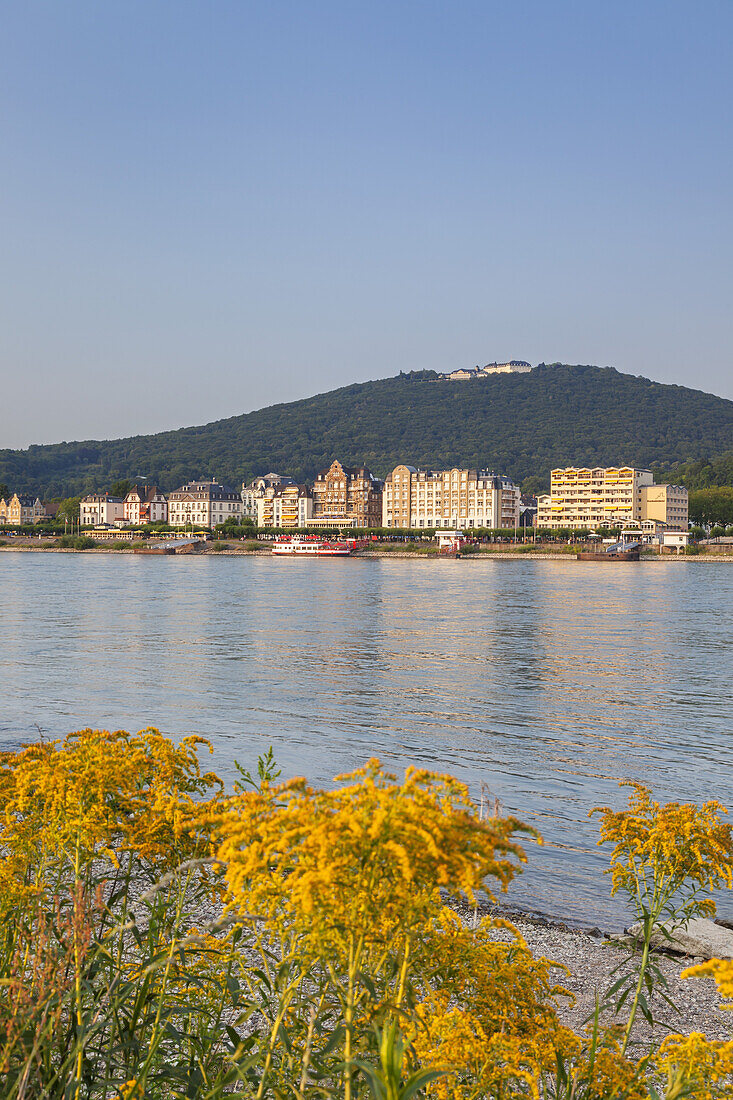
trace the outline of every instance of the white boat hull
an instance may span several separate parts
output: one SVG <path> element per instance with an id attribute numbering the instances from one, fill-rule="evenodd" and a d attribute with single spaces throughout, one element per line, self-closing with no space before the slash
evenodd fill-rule
<path id="1" fill-rule="evenodd" d="M 351 548 L 344 544 L 334 544 L 316 540 L 307 540 L 289 539 L 272 544 L 272 554 L 280 556 L 293 556 L 342 557 L 351 555 Z"/>

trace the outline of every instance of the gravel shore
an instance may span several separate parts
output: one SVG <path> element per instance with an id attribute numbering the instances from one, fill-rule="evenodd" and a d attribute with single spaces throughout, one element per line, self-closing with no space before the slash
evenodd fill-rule
<path id="1" fill-rule="evenodd" d="M 606 939 L 605 934 L 572 929 L 540 919 L 528 919 L 507 915 L 523 936 L 534 955 L 544 957 L 567 967 L 567 975 L 558 970 L 557 981 L 573 994 L 575 1003 L 559 1005 L 562 1021 L 579 1032 L 588 1018 L 594 1012 L 596 997 L 600 1000 L 619 975 L 612 976 L 612 971 L 628 953 L 622 945 Z M 678 1007 L 677 1013 L 657 994 L 651 1002 L 652 1012 L 659 1022 L 653 1032 L 639 1014 L 632 1034 L 631 1053 L 639 1055 L 644 1053 L 651 1040 L 658 1042 L 671 1032 L 685 1035 L 699 1031 L 710 1039 L 729 1040 L 733 1038 L 733 1012 L 720 1010 L 720 998 L 714 980 L 709 978 L 681 980 L 680 975 L 683 970 L 703 960 L 657 953 L 656 958 L 669 986 L 667 994 Z M 466 908 L 460 913 L 467 922 L 473 918 L 473 912 Z M 613 1018 L 607 1014 L 603 1018 L 609 1025 Z"/>
<path id="2" fill-rule="evenodd" d="M 585 930 L 572 928 L 560 922 L 553 922 L 541 917 L 525 917 L 481 904 L 478 910 L 478 919 L 489 915 L 503 916 L 514 924 L 536 957 L 543 957 L 566 968 L 557 970 L 555 980 L 572 994 L 574 1000 L 561 1000 L 558 1007 L 562 1022 L 577 1032 L 581 1032 L 587 1020 L 594 1013 L 596 998 L 602 1000 L 604 993 L 619 977 L 611 973 L 629 953 L 625 947 L 597 929 Z M 675 1011 L 657 994 L 651 1001 L 652 1011 L 658 1023 L 653 1032 L 639 1013 L 632 1035 L 630 1054 L 640 1056 L 647 1052 L 651 1041 L 659 1043 L 667 1034 L 699 1032 L 714 1040 L 733 1040 L 733 1012 L 720 1009 L 720 998 L 714 980 L 710 978 L 680 979 L 681 972 L 703 959 L 677 956 L 654 952 L 668 985 L 667 994 L 680 1011 Z M 469 905 L 451 905 L 467 925 L 476 920 L 476 911 Z M 198 914 L 202 922 L 215 920 L 221 911 L 212 904 Z M 613 1023 L 612 1014 L 606 1013 L 602 1018 L 607 1025 Z M 497 931 L 497 938 L 510 938 L 509 934 Z"/>

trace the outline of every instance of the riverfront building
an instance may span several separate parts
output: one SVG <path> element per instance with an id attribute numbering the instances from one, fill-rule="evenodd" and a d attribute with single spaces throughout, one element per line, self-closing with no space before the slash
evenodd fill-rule
<path id="1" fill-rule="evenodd" d="M 338 528 L 346 526 L 361 527 L 380 527 L 382 519 L 382 483 L 376 479 L 366 467 L 343 467 L 340 462 L 334 460 L 329 469 L 318 474 L 312 489 L 312 515 L 308 526 Z"/>
<path id="2" fill-rule="evenodd" d="M 233 517 L 239 520 L 242 516 L 242 500 L 241 495 L 212 480 L 189 482 L 168 496 L 168 523 L 175 527 L 183 527 L 189 525 L 193 527 L 213 527 Z"/>
<path id="3" fill-rule="evenodd" d="M 258 527 L 301 528 L 308 526 L 313 514 L 313 496 L 311 490 L 305 485 L 292 484 L 270 487 L 256 497 L 256 509 L 255 521 Z"/>
<path id="4" fill-rule="evenodd" d="M 135 486 L 128 493 L 123 501 L 125 523 L 131 525 L 161 522 L 167 522 L 168 514 L 168 504 L 167 497 L 153 486 L 148 488 Z"/>
<path id="5" fill-rule="evenodd" d="M 547 529 L 614 526 L 619 525 L 645 527 L 665 526 L 671 529 L 686 530 L 688 525 L 688 495 L 685 487 L 674 485 L 654 485 L 651 471 L 629 467 L 595 468 L 581 468 L 569 467 L 552 470 L 550 495 L 538 496 L 537 527 Z"/>
<path id="6" fill-rule="evenodd" d="M 0 499 L 0 523 L 9 526 L 19 526 L 29 524 L 36 524 L 46 517 L 46 510 L 39 498 L 34 498 L 30 495 L 14 493 L 8 500 Z"/>
<path id="7" fill-rule="evenodd" d="M 113 525 L 120 525 L 125 523 L 124 508 L 124 501 L 122 497 L 116 497 L 106 493 L 97 493 L 82 497 L 80 503 L 80 524 L 84 526 Z"/>
<path id="8" fill-rule="evenodd" d="M 689 524 L 689 506 L 688 491 L 684 486 L 669 484 L 653 485 L 642 486 L 642 517 L 644 521 L 665 526 L 670 530 L 687 531 Z"/>
<path id="9" fill-rule="evenodd" d="M 250 484 L 243 483 L 241 488 L 242 508 L 243 518 L 250 518 L 254 524 L 258 524 L 258 501 L 265 498 L 267 494 L 282 488 L 295 485 L 294 479 L 271 472 L 254 479 Z"/>
<path id="10" fill-rule="evenodd" d="M 385 481 L 382 510 L 382 526 L 394 528 L 449 528 L 453 529 L 480 528 L 514 528 L 519 526 L 520 510 L 520 490 L 509 478 L 474 469 L 454 469 L 436 472 L 419 470 L 404 464 L 395 468 Z"/>

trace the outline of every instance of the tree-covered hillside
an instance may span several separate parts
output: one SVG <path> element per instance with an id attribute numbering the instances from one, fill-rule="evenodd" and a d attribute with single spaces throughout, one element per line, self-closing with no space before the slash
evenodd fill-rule
<path id="1" fill-rule="evenodd" d="M 143 475 L 168 491 L 192 477 L 212 476 L 233 485 L 270 469 L 308 480 L 337 457 L 346 464 L 366 464 L 381 477 L 401 461 L 431 469 L 459 465 L 488 467 L 520 479 L 532 476 L 544 479 L 556 465 L 632 463 L 643 466 L 669 467 L 733 451 L 733 402 L 695 390 L 660 383 L 593 366 L 542 365 L 527 375 L 500 375 L 480 381 L 443 382 L 431 372 L 414 373 L 345 387 L 304 400 L 282 404 L 202 426 L 112 441 L 86 441 L 0 451 L 0 480 L 14 489 L 50 496 L 63 496 L 109 486 L 115 479 Z"/>
<path id="2" fill-rule="evenodd" d="M 670 466 L 662 466 L 654 470 L 658 475 L 657 480 L 665 479 L 676 483 L 683 484 L 690 490 L 702 490 L 719 486 L 733 486 L 733 450 L 712 459 L 705 458 Z"/>

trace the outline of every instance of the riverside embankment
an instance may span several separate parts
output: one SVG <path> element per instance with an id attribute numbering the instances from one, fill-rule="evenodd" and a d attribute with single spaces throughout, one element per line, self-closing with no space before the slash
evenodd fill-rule
<path id="1" fill-rule="evenodd" d="M 495 561 L 536 560 L 554 560 L 561 561 L 574 560 L 578 548 L 558 550 L 549 548 L 534 549 L 525 544 L 516 547 L 502 546 L 483 548 L 476 553 L 461 553 L 460 560 L 468 562 L 476 562 L 488 559 Z M 63 547 L 52 545 L 46 540 L 12 538 L 4 545 L 0 542 L 0 551 L 17 551 L 91 555 L 106 554 L 118 556 L 140 553 L 133 546 L 107 545 L 101 544 L 83 549 L 72 547 Z M 356 551 L 351 557 L 368 560 L 385 559 L 404 559 L 437 561 L 454 560 L 455 555 L 423 550 L 397 550 L 390 547 Z M 239 546 L 235 544 L 213 541 L 204 547 L 186 548 L 186 553 L 215 556 L 272 558 L 271 547 L 267 544 L 255 548 Z M 728 553 L 714 553 L 703 551 L 694 555 L 661 554 L 650 552 L 642 555 L 641 562 L 712 562 L 733 563 L 733 550 Z"/>

